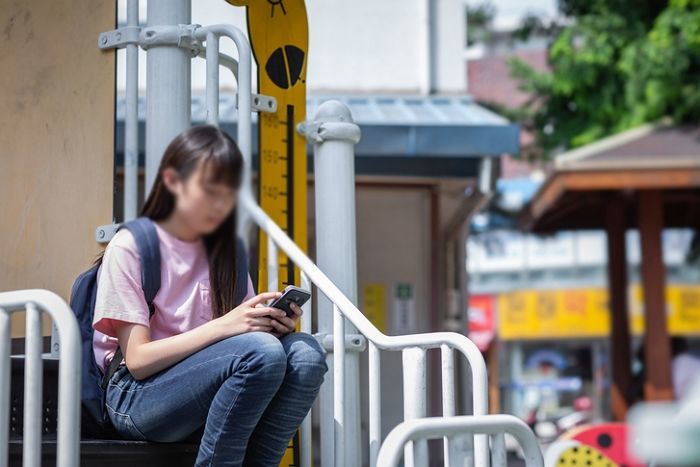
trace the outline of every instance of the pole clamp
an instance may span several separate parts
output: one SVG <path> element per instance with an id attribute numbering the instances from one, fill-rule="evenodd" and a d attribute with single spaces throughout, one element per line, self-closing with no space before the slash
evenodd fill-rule
<path id="1" fill-rule="evenodd" d="M 130 44 L 140 45 L 139 44 L 141 28 L 137 26 L 128 26 L 100 33 L 98 40 L 98 47 L 103 50 L 110 49 L 116 49 L 123 48 Z"/>
<path id="2" fill-rule="evenodd" d="M 358 334 L 345 334 L 345 349 L 346 353 L 360 353 L 365 350 L 367 341 L 364 335 Z M 328 352 L 333 352 L 333 335 L 328 333 L 316 333 L 314 336 L 324 349 Z"/>
<path id="3" fill-rule="evenodd" d="M 192 56 L 196 56 L 204 49 L 201 43 L 195 36 L 195 31 L 202 26 L 198 24 L 178 24 L 180 25 L 150 26 L 142 29 L 139 43 L 144 50 L 157 46 L 176 46 L 190 51 Z"/>

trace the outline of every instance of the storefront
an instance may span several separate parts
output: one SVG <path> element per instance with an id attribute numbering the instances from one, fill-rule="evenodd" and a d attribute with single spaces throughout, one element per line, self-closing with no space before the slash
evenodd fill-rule
<path id="1" fill-rule="evenodd" d="M 601 287 L 588 288 L 525 289 L 499 293 L 471 295 L 469 306 L 473 323 L 471 335 L 484 351 L 497 353 L 498 370 L 497 388 L 503 410 L 527 420 L 536 415 L 541 418 L 555 419 L 590 406 L 590 417 L 597 419 L 610 419 L 610 376 L 609 353 L 610 318 L 607 290 Z M 684 336 L 693 344 L 700 338 L 700 285 L 670 284 L 666 291 L 667 320 L 671 336 Z M 629 291 L 631 331 L 637 348 L 644 332 L 643 302 L 640 284 L 633 284 Z M 640 362 L 635 362 L 632 366 L 633 373 Z"/>

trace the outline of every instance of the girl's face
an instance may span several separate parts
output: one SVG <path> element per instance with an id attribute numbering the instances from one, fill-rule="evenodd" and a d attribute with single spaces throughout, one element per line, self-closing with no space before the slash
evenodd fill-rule
<path id="1" fill-rule="evenodd" d="M 224 183 L 211 181 L 214 175 L 209 167 L 204 167 L 201 161 L 195 169 L 186 180 L 182 181 L 173 167 L 166 167 L 163 172 L 163 181 L 176 198 L 175 212 L 194 230 L 203 235 L 215 231 L 224 219 L 230 214 L 234 207 L 238 191 Z"/>

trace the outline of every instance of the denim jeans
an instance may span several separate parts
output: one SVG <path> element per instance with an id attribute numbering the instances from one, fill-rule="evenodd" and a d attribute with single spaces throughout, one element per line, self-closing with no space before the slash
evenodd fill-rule
<path id="1" fill-rule="evenodd" d="M 120 366 L 110 380 L 105 396 L 105 403 L 109 416 L 117 431 L 127 439 L 169 442 L 198 438 L 198 429 L 202 434 L 195 466 L 278 466 L 292 436 L 310 410 L 328 369 L 324 351 L 314 337 L 307 333 L 293 332 L 278 338 L 267 332 L 250 332 L 223 339 L 200 350 L 162 371 L 141 380 L 135 380 L 124 365 Z"/>

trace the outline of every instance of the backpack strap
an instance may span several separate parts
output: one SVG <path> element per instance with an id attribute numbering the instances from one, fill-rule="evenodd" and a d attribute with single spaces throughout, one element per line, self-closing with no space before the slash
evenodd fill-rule
<path id="1" fill-rule="evenodd" d="M 243 300 L 247 294 L 248 273 L 249 275 L 248 266 L 247 251 L 244 243 L 241 237 L 239 235 L 236 239 L 236 278 L 234 294 L 235 305 L 238 306 Z"/>
<path id="2" fill-rule="evenodd" d="M 135 240 L 141 261 L 141 277 L 144 296 L 149 309 L 149 319 L 153 316 L 155 309 L 153 301 L 160 288 L 161 276 L 161 263 L 159 239 L 156 229 L 152 220 L 146 216 L 142 216 L 121 224 L 117 229 L 124 227 L 130 231 Z M 109 381 L 114 373 L 118 368 L 123 358 L 122 348 L 118 347 L 102 380 L 102 390 L 106 389 Z"/>

